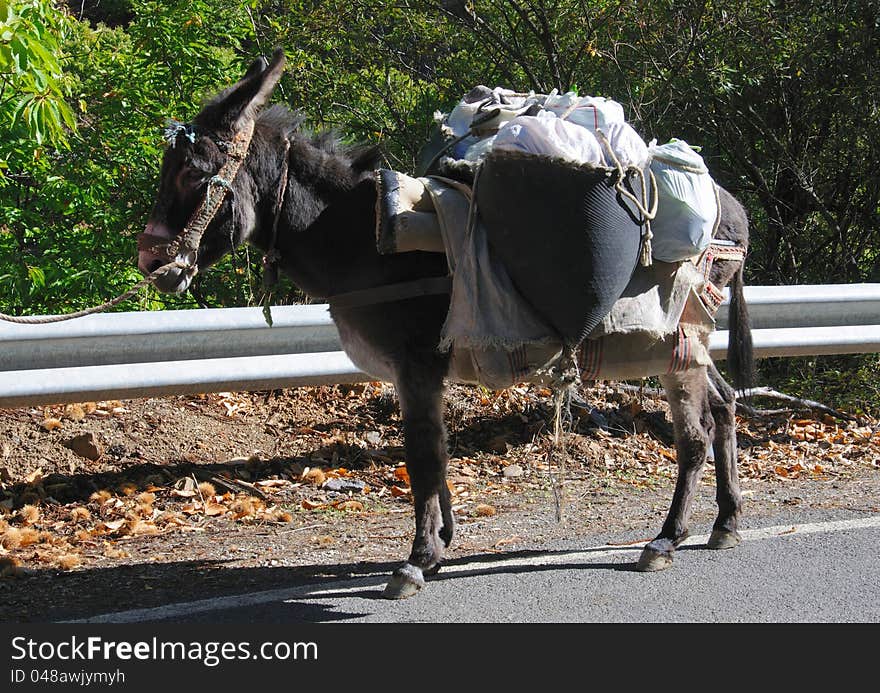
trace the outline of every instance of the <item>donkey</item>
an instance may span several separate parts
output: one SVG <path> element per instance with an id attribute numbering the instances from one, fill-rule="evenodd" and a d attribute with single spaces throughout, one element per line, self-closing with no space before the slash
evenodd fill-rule
<path id="1" fill-rule="evenodd" d="M 375 287 L 404 284 L 446 276 L 448 269 L 444 254 L 418 251 L 383 255 L 377 252 L 374 229 L 376 200 L 373 172 L 380 164 L 376 147 L 343 147 L 333 135 L 311 135 L 301 130 L 302 118 L 279 104 L 264 108 L 283 72 L 284 54 L 277 49 L 270 60 L 257 59 L 240 80 L 207 103 L 190 123 L 169 134 L 169 146 L 164 155 L 157 199 L 139 243 L 139 268 L 146 275 L 171 260 L 179 262 L 155 281 L 160 291 L 184 292 L 197 272 L 210 266 L 245 241 L 264 251 L 306 294 L 328 298 L 345 352 L 358 367 L 375 378 L 394 383 L 399 400 L 415 514 L 415 533 L 410 556 L 392 575 L 383 593 L 388 599 L 413 596 L 440 567 L 443 551 L 453 538 L 454 520 L 446 477 L 448 455 L 443 410 L 444 379 L 449 369 L 449 355 L 436 349 L 450 300 L 447 292 L 392 296 L 379 303 L 334 302 L 333 297 Z M 688 536 L 688 523 L 695 487 L 710 449 L 714 449 L 718 513 L 708 545 L 724 550 L 740 543 L 737 527 L 742 507 L 737 468 L 737 448 L 734 417 L 735 393 L 712 365 L 661 377 L 673 417 L 679 472 L 669 513 L 657 537 L 644 548 L 636 568 L 646 572 L 670 567 L 676 546 Z M 729 260 L 715 263 L 710 279 L 718 286 L 732 285 L 730 360 L 741 375 L 735 384 L 745 386 L 751 364 L 748 319 L 742 297 L 742 263 Z M 182 248 L 178 242 L 206 197 L 213 195 L 218 171 L 226 171 L 238 136 L 253 131 L 252 140 L 234 180 L 221 182 L 230 189 L 192 248 Z M 747 248 L 748 224 L 744 209 L 728 192 L 721 191 L 722 220 L 716 236 Z"/>

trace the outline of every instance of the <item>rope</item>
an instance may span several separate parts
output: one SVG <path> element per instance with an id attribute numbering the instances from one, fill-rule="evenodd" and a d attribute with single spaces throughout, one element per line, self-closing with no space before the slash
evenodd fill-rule
<path id="1" fill-rule="evenodd" d="M 288 184 L 289 162 L 289 156 L 291 144 L 290 136 L 286 136 L 280 176 L 273 213 L 273 222 L 267 252 L 262 256 L 263 278 L 263 292 L 262 310 L 265 321 L 271 327 L 273 323 L 271 312 L 271 307 L 272 290 L 278 281 L 278 263 L 281 258 L 277 245 L 278 225 Z"/>
<path id="2" fill-rule="evenodd" d="M 566 474 L 566 462 L 567 454 L 566 439 L 563 420 L 563 407 L 567 401 L 573 387 L 580 377 L 579 369 L 574 352 L 567 347 L 550 370 L 551 386 L 553 393 L 553 406 L 554 410 L 553 425 L 553 435 L 547 455 L 548 474 L 550 478 L 555 508 L 555 520 L 562 523 L 565 503 L 565 496 L 564 485 Z M 553 472 L 552 463 L 555 458 L 557 462 L 557 473 Z"/>
<path id="3" fill-rule="evenodd" d="M 652 243 L 653 233 L 651 227 L 651 222 L 656 216 L 658 205 L 657 183 L 652 170 L 648 167 L 648 178 L 651 183 L 652 201 L 651 208 L 647 209 L 638 198 L 625 188 L 624 183 L 626 171 L 610 144 L 607 138 L 601 130 L 597 129 L 595 131 L 599 139 L 605 147 L 611 160 L 618 172 L 618 176 L 614 186 L 615 190 L 623 197 L 630 201 L 644 218 L 643 242 L 640 259 L 641 265 L 647 267 L 652 265 Z M 642 193 L 642 200 L 646 200 L 648 194 L 646 178 L 643 171 L 635 166 L 629 168 L 638 174 L 640 181 Z"/>
<path id="4" fill-rule="evenodd" d="M 81 317 L 103 311 L 124 301 L 136 294 L 142 288 L 150 284 L 156 279 L 174 268 L 187 269 L 191 266 L 179 261 L 175 261 L 162 266 L 148 275 L 124 293 L 102 304 L 65 315 L 45 316 L 14 316 L 0 313 L 0 320 L 18 324 L 43 324 L 56 323 Z"/>

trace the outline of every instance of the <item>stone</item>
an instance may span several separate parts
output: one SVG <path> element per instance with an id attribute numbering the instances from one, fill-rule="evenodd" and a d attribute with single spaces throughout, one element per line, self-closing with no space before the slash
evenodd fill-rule
<path id="1" fill-rule="evenodd" d="M 79 456 L 94 461 L 100 459 L 104 452 L 103 446 L 98 442 L 93 433 L 84 433 L 68 440 L 63 444 Z"/>
<path id="2" fill-rule="evenodd" d="M 322 488 L 329 491 L 344 492 L 351 492 L 349 491 L 360 492 L 364 490 L 365 482 L 357 479 L 335 478 L 330 478 L 323 483 Z"/>

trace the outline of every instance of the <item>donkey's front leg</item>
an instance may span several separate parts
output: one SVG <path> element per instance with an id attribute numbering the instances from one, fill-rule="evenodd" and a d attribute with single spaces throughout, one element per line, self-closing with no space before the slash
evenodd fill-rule
<path id="1" fill-rule="evenodd" d="M 636 567 L 640 571 L 653 571 L 662 570 L 671 566 L 675 549 L 688 535 L 688 525 L 694 494 L 714 433 L 714 424 L 708 402 L 706 368 L 700 367 L 678 374 L 660 377 L 671 409 L 676 440 L 678 468 L 678 476 L 670 509 L 659 535 L 644 548 Z"/>
<path id="2" fill-rule="evenodd" d="M 443 373 L 428 368 L 409 371 L 409 377 L 398 377 L 397 387 L 403 422 L 407 468 L 413 495 L 416 525 L 415 535 L 409 559 L 392 576 L 383 593 L 385 598 L 398 599 L 412 596 L 424 586 L 424 576 L 434 574 L 439 570 L 444 547 L 451 542 L 454 525 L 450 495 L 446 482 L 446 472 L 448 461 L 446 431 L 443 419 Z"/>

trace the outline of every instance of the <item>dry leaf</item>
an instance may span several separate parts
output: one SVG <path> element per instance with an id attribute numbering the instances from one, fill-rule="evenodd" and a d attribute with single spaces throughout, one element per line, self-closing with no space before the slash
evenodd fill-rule
<path id="1" fill-rule="evenodd" d="M 409 495 L 411 493 L 410 489 L 406 489 L 395 486 L 391 486 L 391 492 L 392 496 L 396 497 L 405 496 Z"/>
<path id="2" fill-rule="evenodd" d="M 224 514 L 227 512 L 227 508 L 223 505 L 219 503 L 211 501 L 208 501 L 205 505 L 204 514 L 207 516 L 216 516 Z"/>
<path id="3" fill-rule="evenodd" d="M 404 466 L 400 466 L 395 468 L 393 473 L 395 478 L 402 481 L 408 485 L 410 485 L 410 478 L 408 474 L 407 470 Z"/>
<path id="4" fill-rule="evenodd" d="M 313 510 L 326 507 L 326 504 L 322 503 L 317 503 L 307 500 L 309 499 L 303 499 L 300 506 L 307 510 Z"/>
<path id="5" fill-rule="evenodd" d="M 334 508 L 335 507 L 340 510 L 349 511 L 364 511 L 364 505 L 358 501 L 354 500 L 347 500 L 335 504 Z"/>
<path id="6" fill-rule="evenodd" d="M 151 535 L 158 534 L 159 532 L 158 528 L 152 523 L 145 522 L 138 519 L 129 519 L 124 528 L 125 532 L 132 535 Z"/>
<path id="7" fill-rule="evenodd" d="M 118 531 L 126 524 L 127 520 L 124 519 L 115 520 L 101 523 L 98 526 L 107 532 L 114 532 Z"/>
<path id="8" fill-rule="evenodd" d="M 197 495 L 195 490 L 184 490 L 172 489 L 170 492 L 172 496 L 182 498 L 191 498 Z"/>
<path id="9" fill-rule="evenodd" d="M 283 479 L 268 479 L 255 482 L 255 485 L 262 488 L 272 488 L 279 487 L 288 486 L 292 484 L 289 480 Z"/>

